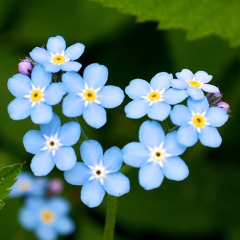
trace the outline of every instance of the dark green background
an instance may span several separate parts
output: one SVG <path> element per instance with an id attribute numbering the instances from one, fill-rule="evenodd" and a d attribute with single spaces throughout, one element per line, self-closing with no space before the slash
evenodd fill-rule
<path id="1" fill-rule="evenodd" d="M 223 142 L 220 148 L 212 149 L 204 147 L 199 143 L 189 149 L 181 156 L 190 168 L 190 176 L 182 182 L 176 182 L 165 179 L 161 188 L 147 192 L 138 185 L 138 169 L 133 169 L 128 175 L 131 182 L 131 192 L 119 199 L 116 232 L 116 240 L 145 239 L 205 239 L 236 240 L 240 239 L 239 208 L 240 201 L 239 160 L 239 111 L 240 73 L 239 48 L 230 48 L 227 43 L 214 35 L 194 42 L 185 41 L 185 34 L 182 30 L 162 31 L 157 31 L 155 22 L 141 23 L 136 23 L 135 18 L 121 14 L 114 10 L 104 8 L 99 4 L 87 0 L 15 1 L 1 0 L 0 5 L 0 109 L 1 115 L 0 134 L 0 165 L 6 165 L 26 161 L 22 169 L 28 172 L 32 155 L 25 152 L 22 142 L 23 135 L 30 129 L 39 129 L 30 120 L 14 121 L 9 118 L 6 107 L 13 98 L 7 89 L 8 78 L 17 73 L 17 65 L 20 59 L 24 59 L 35 46 L 43 46 L 51 36 L 62 35 L 65 39 L 68 46 L 77 42 L 85 44 L 86 48 L 84 53 L 79 60 L 83 64 L 83 69 L 89 64 L 96 62 L 107 66 L 109 73 L 108 84 L 116 85 L 124 89 L 133 78 L 141 78 L 149 81 L 157 73 L 163 71 L 175 74 L 185 68 L 195 72 L 202 69 L 213 76 L 212 83 L 219 87 L 223 94 L 223 100 L 230 104 L 231 110 L 229 121 L 219 129 Z M 138 129 L 144 119 L 137 120 L 127 119 L 123 110 L 126 103 L 130 101 L 126 95 L 124 103 L 119 107 L 108 111 L 108 123 L 102 128 L 98 130 L 92 129 L 79 118 L 81 124 L 88 137 L 99 141 L 105 150 L 112 146 L 122 147 L 129 142 L 138 140 Z M 65 182 L 63 195 L 72 202 L 72 209 L 71 214 L 77 225 L 77 233 L 65 239 L 87 240 L 92 239 L 97 240 L 102 238 L 105 214 L 105 201 L 98 208 L 90 209 L 81 203 L 79 197 L 80 187 L 73 187 Z M 20 199 L 9 199 L 0 214 L 0 239 L 17 240 L 30 240 L 35 239 L 33 234 L 22 229 L 17 220 L 18 211 L 22 204 Z M 56 169 L 48 175 L 49 179 L 56 177 L 62 178 L 62 173 Z M 75 148 L 79 158 L 79 144 Z M 60 107 L 55 107 L 56 112 L 61 113 Z"/>

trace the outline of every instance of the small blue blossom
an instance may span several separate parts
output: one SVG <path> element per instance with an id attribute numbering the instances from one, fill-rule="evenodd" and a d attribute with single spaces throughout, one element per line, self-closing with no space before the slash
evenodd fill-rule
<path id="1" fill-rule="evenodd" d="M 34 48 L 30 53 L 31 58 L 37 63 L 42 64 L 47 72 L 59 72 L 60 70 L 65 71 L 79 71 L 82 65 L 74 60 L 76 60 L 83 54 L 85 47 L 82 43 L 77 43 L 73 45 L 72 45 L 66 49 L 66 43 L 63 37 L 61 36 L 58 36 L 54 37 L 50 37 L 48 40 L 46 47 L 47 49 L 42 48 L 38 47 Z"/>
<path id="2" fill-rule="evenodd" d="M 164 132 L 161 126 L 158 122 L 149 120 L 142 123 L 140 127 L 139 134 L 139 142 L 131 142 L 124 146 L 122 150 L 123 154 L 123 161 L 127 164 L 133 167 L 140 168 L 139 173 L 139 183 L 144 189 L 149 190 L 159 187 L 165 177 L 171 180 L 179 181 L 184 179 L 188 176 L 189 172 L 187 165 L 185 163 L 179 156 L 181 154 L 185 151 L 186 147 L 179 143 L 177 139 L 177 131 L 170 132 L 165 136 Z"/>
<path id="3" fill-rule="evenodd" d="M 38 178 L 29 173 L 25 172 L 22 171 L 19 175 L 17 180 L 15 184 L 13 186 L 11 191 L 9 195 L 10 198 L 20 197 L 33 196 L 43 196 L 47 187 L 48 183 L 48 181 L 44 178 Z"/>
<path id="4" fill-rule="evenodd" d="M 48 198 L 50 199 L 44 198 L 38 198 L 30 197 L 26 199 L 25 204 L 20 210 L 19 215 L 19 221 L 22 226 L 27 230 L 34 231 L 39 240 L 53 240 L 58 239 L 58 235 L 67 235 L 73 232 L 75 228 L 75 225 L 73 221 L 68 215 L 70 210 L 70 206 L 68 202 L 63 198 L 58 197 Z"/>
<path id="5" fill-rule="evenodd" d="M 78 162 L 71 170 L 64 172 L 64 176 L 67 182 L 74 185 L 83 185 L 81 192 L 81 199 L 83 203 L 90 207 L 97 207 L 102 201 L 106 192 L 111 195 L 118 197 L 129 192 L 130 188 L 129 180 L 126 176 L 119 172 L 122 165 L 122 151 L 117 147 L 112 147 L 103 154 L 103 150 L 101 146 L 97 141 L 93 140 L 87 140 L 82 143 L 80 148 L 80 152 L 83 162 Z"/>
<path id="6" fill-rule="evenodd" d="M 62 107 L 64 115 L 70 117 L 74 117 L 82 115 L 87 124 L 95 128 L 99 128 L 103 126 L 106 122 L 106 110 L 103 108 L 114 108 L 120 105 L 124 98 L 124 94 L 122 90 L 118 87 L 109 85 L 108 86 L 104 86 L 107 81 L 108 77 L 108 69 L 104 66 L 96 63 L 90 65 L 85 68 L 83 75 L 83 79 L 78 73 L 72 72 L 68 72 L 63 74 L 62 81 L 68 93 L 68 95 L 64 98 Z"/>
<path id="7" fill-rule="evenodd" d="M 135 79 L 130 82 L 129 86 L 126 87 L 125 91 L 128 96 L 133 100 L 125 106 L 125 112 L 127 117 L 135 119 L 141 118 L 147 114 L 149 118 L 156 120 L 162 121 L 166 119 L 170 114 L 171 108 L 170 104 L 175 104 L 179 103 L 184 100 L 187 96 L 186 90 L 181 90 L 170 88 L 171 82 L 173 78 L 172 74 L 169 74 L 165 72 L 160 72 L 151 79 L 150 84 L 146 81 L 141 79 Z"/>
<path id="8" fill-rule="evenodd" d="M 194 101 L 193 99 L 189 98 L 187 103 L 188 107 L 181 105 L 176 105 L 171 112 L 170 117 L 173 123 L 174 124 L 181 127 L 178 130 L 178 141 L 182 144 L 188 147 L 193 146 L 199 139 L 202 144 L 206 146 L 213 147 L 219 147 L 222 141 L 222 139 L 216 127 L 220 127 L 228 120 L 228 116 L 227 112 L 223 109 L 218 107 L 209 107 L 208 99 L 205 96 L 202 100 Z"/>
<path id="9" fill-rule="evenodd" d="M 65 124 L 61 126 L 60 118 L 54 113 L 52 120 L 49 124 L 44 124 L 40 125 L 41 131 L 33 130 L 28 131 L 24 136 L 23 141 L 24 146 L 27 152 L 31 153 L 35 155 L 32 160 L 31 165 L 31 169 L 36 176 L 45 176 L 52 170 L 55 165 L 59 170 L 64 171 L 71 169 L 76 164 L 77 158 L 74 150 L 71 146 L 75 144 L 78 140 L 80 136 L 81 131 L 79 123 L 73 121 Z"/>
<path id="10" fill-rule="evenodd" d="M 204 96 L 204 95 L 203 91 L 212 93 L 216 93 L 220 90 L 215 86 L 208 84 L 206 84 L 212 80 L 212 75 L 210 75 L 204 71 L 197 71 L 194 75 L 190 70 L 186 69 L 184 69 L 180 72 L 176 73 L 176 75 L 178 79 L 173 79 L 171 82 L 172 87 L 179 89 L 186 89 L 190 97 L 191 97 L 195 100 L 201 100 Z"/>
<path id="11" fill-rule="evenodd" d="M 21 120 L 31 116 L 32 121 L 36 124 L 45 124 L 50 122 L 52 118 L 52 105 L 56 105 L 61 101 L 63 96 L 66 92 L 63 83 L 51 83 L 52 79 L 52 74 L 45 71 L 41 65 L 37 65 L 33 70 L 31 76 L 31 80 L 28 76 L 21 74 L 17 74 L 8 80 L 8 88 L 12 95 L 16 97 L 8 106 L 8 112 L 10 116 L 13 120 Z"/>

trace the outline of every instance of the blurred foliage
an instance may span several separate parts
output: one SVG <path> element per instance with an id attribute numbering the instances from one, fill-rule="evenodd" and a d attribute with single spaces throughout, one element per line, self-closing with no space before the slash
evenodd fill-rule
<path id="1" fill-rule="evenodd" d="M 212 83 L 217 85 L 223 93 L 223 100 L 229 103 L 231 107 L 230 120 L 219 130 L 224 142 L 219 149 L 211 149 L 198 144 L 188 150 L 181 156 L 190 168 L 190 176 L 182 182 L 176 182 L 165 179 L 161 188 L 147 192 L 138 185 L 138 170 L 134 169 L 128 173 L 131 183 L 131 192 L 119 199 L 116 232 L 116 240 L 149 239 L 165 239 L 169 240 L 182 239 L 201 239 L 236 240 L 240 239 L 240 223 L 239 216 L 240 212 L 239 147 L 239 117 L 240 61 L 239 57 L 240 49 L 229 47 L 228 43 L 215 36 L 207 37 L 203 39 L 189 42 L 185 38 L 185 33 L 179 30 L 163 31 L 157 31 L 157 23 L 152 22 L 142 23 L 136 23 L 135 17 L 123 15 L 113 9 L 103 8 L 100 4 L 86 0 L 73 0 L 68 2 L 63 0 L 21 1 L 13 1 L 1 0 L 0 5 L 0 74 L 1 78 L 0 85 L 1 102 L 0 107 L 1 118 L 0 133 L 0 165 L 8 165 L 25 161 L 24 170 L 28 170 L 32 155 L 25 152 L 22 142 L 23 135 L 30 129 L 40 129 L 28 119 L 20 121 L 14 121 L 9 118 L 6 107 L 13 98 L 7 89 L 7 80 L 16 73 L 19 60 L 24 58 L 36 46 L 44 46 L 50 36 L 62 35 L 66 39 L 68 47 L 76 42 L 81 42 L 86 45 L 86 50 L 79 60 L 83 64 L 83 69 L 89 64 L 97 62 L 108 67 L 109 73 L 109 79 L 107 84 L 117 85 L 124 89 L 133 78 L 141 78 L 149 81 L 157 72 L 164 71 L 175 74 L 185 68 L 195 72 L 202 69 L 213 76 Z M 110 147 L 115 145 L 121 148 L 129 142 L 138 140 L 138 129 L 145 118 L 137 120 L 127 119 L 123 110 L 126 103 L 131 100 L 126 97 L 124 103 L 118 108 L 108 110 L 108 123 L 100 129 L 96 130 L 89 127 L 79 118 L 81 125 L 88 137 L 99 141 L 105 150 Z M 97 209 L 89 209 L 80 202 L 80 187 L 72 186 L 65 182 L 64 195 L 72 204 L 72 216 L 78 225 L 76 234 L 65 238 L 82 240 L 89 239 L 102 239 L 106 206 L 106 199 Z M 35 240 L 33 233 L 22 229 L 18 222 L 17 216 L 22 203 L 20 199 L 10 199 L 0 213 L 0 229 L 1 239 L 17 240 Z M 231 23 L 232 18 L 228 16 L 227 21 L 224 15 L 228 8 L 236 6 L 234 1 L 222 11 L 222 21 Z M 62 173 L 56 169 L 47 177 L 62 177 Z M 198 16 L 204 14 L 196 13 L 189 6 L 182 15 L 183 19 L 189 11 Z M 214 1 L 211 6 L 217 9 L 224 1 Z M 227 30 L 224 39 L 231 39 Z M 56 106 L 56 112 L 61 114 L 61 108 Z M 75 149 L 79 158 L 79 145 Z M 233 45 L 237 45 L 236 41 L 231 40 Z M 195 33 L 193 38 L 201 37 Z M 240 21 L 236 22 L 239 30 Z M 142 1 L 149 4 L 153 1 Z M 125 0 L 117 2 L 124 4 Z M 210 17 L 209 24 L 213 21 Z M 67 122 L 67 117 L 62 119 Z"/>

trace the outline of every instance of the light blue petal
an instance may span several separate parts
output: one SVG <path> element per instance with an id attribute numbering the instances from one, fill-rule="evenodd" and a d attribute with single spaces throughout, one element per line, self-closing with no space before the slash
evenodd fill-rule
<path id="1" fill-rule="evenodd" d="M 149 105 L 148 112 L 148 117 L 152 119 L 162 121 L 166 119 L 169 116 L 171 109 L 170 105 L 163 102 L 155 102 L 157 103 L 153 103 L 150 107 Z"/>
<path id="2" fill-rule="evenodd" d="M 53 197 L 55 198 L 50 198 L 48 201 L 48 207 L 52 210 L 59 215 L 67 214 L 70 210 L 70 203 L 63 198 L 61 197 Z"/>
<path id="3" fill-rule="evenodd" d="M 169 88 L 171 84 L 171 80 L 173 79 L 173 75 L 166 72 L 161 72 L 157 74 L 151 79 L 150 84 L 154 90 L 158 90 L 159 91 L 163 89 L 167 89 Z"/>
<path id="4" fill-rule="evenodd" d="M 87 124 L 96 129 L 101 127 L 105 124 L 107 120 L 106 116 L 106 112 L 104 108 L 101 106 L 95 103 L 90 103 L 83 112 L 83 117 Z"/>
<path id="5" fill-rule="evenodd" d="M 44 93 L 44 98 L 47 104 L 51 105 L 55 105 L 59 103 L 62 99 L 63 96 L 66 92 L 66 90 L 63 84 L 64 83 L 58 82 L 60 83 L 53 83 L 48 87 Z"/>
<path id="6" fill-rule="evenodd" d="M 111 172 L 115 172 L 119 170 L 120 169 L 122 165 L 122 161 L 123 157 L 122 156 L 122 152 L 119 148 L 114 146 L 105 151 L 103 158 L 103 164 L 106 169 L 107 170 Z"/>
<path id="7" fill-rule="evenodd" d="M 71 146 L 75 144 L 76 144 L 79 139 L 81 131 L 80 124 L 76 122 L 72 121 L 72 122 L 67 123 L 63 125 L 60 129 L 58 137 L 59 138 L 61 143 L 65 146 Z"/>
<path id="8" fill-rule="evenodd" d="M 228 115 L 226 111 L 224 109 L 217 107 L 210 107 L 205 116 L 206 121 L 210 123 L 211 126 L 215 127 L 219 127 L 225 124 L 225 123 L 228 119 Z"/>
<path id="9" fill-rule="evenodd" d="M 50 72 L 55 73 L 60 71 L 61 67 L 61 65 L 55 64 L 50 62 L 48 63 L 43 63 L 44 70 L 47 72 Z"/>
<path id="10" fill-rule="evenodd" d="M 163 98 L 166 103 L 173 105 L 177 104 L 181 102 L 187 98 L 188 96 L 188 94 L 186 90 L 180 90 L 171 88 L 167 90 L 163 93 Z"/>
<path id="11" fill-rule="evenodd" d="M 182 105 L 175 105 L 170 114 L 170 118 L 173 124 L 180 126 L 183 125 L 187 124 L 191 119 L 192 117 L 190 110 L 186 106 Z"/>
<path id="12" fill-rule="evenodd" d="M 87 166 L 94 166 L 99 164 L 103 156 L 103 151 L 102 147 L 97 141 L 93 140 L 86 140 L 81 144 L 80 149 L 80 151 L 81 157 L 84 162 Z"/>
<path id="13" fill-rule="evenodd" d="M 194 77 L 193 73 L 189 70 L 187 69 L 182 69 L 182 71 L 177 73 L 176 74 L 177 78 L 181 80 L 192 80 Z"/>
<path id="14" fill-rule="evenodd" d="M 35 176 L 45 176 L 49 173 L 50 173 L 53 168 L 54 168 L 55 164 L 53 160 L 51 152 L 47 151 L 41 151 L 41 152 L 37 154 L 34 156 L 30 165 L 32 171 Z"/>
<path id="15" fill-rule="evenodd" d="M 151 162 L 143 164 L 139 171 L 139 182 L 142 187 L 146 190 L 150 190 L 156 188 L 158 188 L 161 184 L 164 178 L 164 176 L 162 170 L 158 164 L 154 162 Z"/>
<path id="16" fill-rule="evenodd" d="M 125 106 L 124 110 L 128 118 L 138 119 L 146 115 L 148 110 L 149 104 L 145 99 L 137 99 L 130 102 Z"/>
<path id="17" fill-rule="evenodd" d="M 70 58 L 72 60 L 76 60 L 83 54 L 85 47 L 86 46 L 81 43 L 76 43 L 70 46 L 66 49 L 65 54 L 66 58 Z"/>
<path id="18" fill-rule="evenodd" d="M 114 108 L 118 106 L 123 102 L 124 98 L 124 94 L 121 88 L 114 86 L 104 86 L 98 93 L 97 95 L 97 99 L 100 101 L 101 105 L 105 108 Z"/>
<path id="19" fill-rule="evenodd" d="M 204 98 L 204 94 L 201 89 L 189 86 L 187 89 L 187 91 L 190 97 L 194 100 L 200 100 Z"/>
<path id="20" fill-rule="evenodd" d="M 149 147 L 148 146 L 152 148 L 156 147 L 160 147 L 159 146 L 164 140 L 165 135 L 163 130 L 161 126 L 158 122 L 149 120 L 144 122 L 143 122 L 141 126 L 140 125 L 139 135 L 139 139 L 141 143 L 147 147 Z"/>
<path id="21" fill-rule="evenodd" d="M 91 177 L 92 173 L 90 169 L 83 163 L 81 162 L 77 162 L 73 168 L 69 170 L 64 172 L 64 177 L 67 182 L 73 185 L 77 185 L 81 186 L 82 185 Z"/>
<path id="22" fill-rule="evenodd" d="M 34 154 L 38 153 L 40 150 L 41 149 L 45 146 L 46 142 L 46 141 L 41 132 L 36 130 L 30 130 L 24 135 L 23 139 L 23 143 L 25 148 L 27 152 Z"/>
<path id="23" fill-rule="evenodd" d="M 29 99 L 17 98 L 10 102 L 10 104 L 8 106 L 8 112 L 10 116 L 13 120 L 21 120 L 26 118 L 30 115 L 31 111 L 31 101 Z"/>
<path id="24" fill-rule="evenodd" d="M 95 180 L 89 181 L 87 181 L 83 186 L 81 192 L 81 199 L 85 205 L 86 205 L 91 208 L 99 206 L 104 198 L 105 192 L 104 188 L 102 186 L 99 181 L 94 179 Z"/>
<path id="25" fill-rule="evenodd" d="M 75 165 L 77 161 L 77 158 L 74 149 L 71 147 L 59 147 L 54 158 L 55 163 L 57 168 L 62 171 L 66 171 L 72 169 Z"/>
<path id="26" fill-rule="evenodd" d="M 51 120 L 48 124 L 41 124 L 40 127 L 42 133 L 49 137 L 52 137 L 53 136 L 58 132 L 61 125 L 61 122 L 59 116 L 57 114 L 53 113 L 53 116 Z"/>
<path id="27" fill-rule="evenodd" d="M 174 132 L 170 132 L 166 135 L 164 143 L 164 149 L 167 153 L 173 155 L 171 156 L 176 156 L 180 155 L 186 150 L 186 146 L 183 145 L 178 142 L 177 131 L 172 131 Z"/>
<path id="28" fill-rule="evenodd" d="M 52 108 L 51 106 L 47 104 L 42 102 L 38 102 L 32 109 L 31 118 L 33 122 L 33 123 L 38 124 L 46 124 L 50 122 L 52 118 L 53 113 L 52 112 Z"/>
<path id="29" fill-rule="evenodd" d="M 171 80 L 171 85 L 173 88 L 180 89 L 187 89 L 189 85 L 188 84 L 186 81 L 178 79 L 175 79 Z"/>
<path id="30" fill-rule="evenodd" d="M 208 111 L 209 107 L 209 105 L 208 101 L 206 97 L 203 98 L 203 99 L 196 101 L 192 100 L 194 99 L 189 98 L 187 104 L 190 110 L 191 110 L 195 113 L 197 114 L 201 114 L 207 111 Z"/>
<path id="31" fill-rule="evenodd" d="M 32 89 L 31 85 L 31 81 L 29 77 L 25 75 L 21 74 L 15 74 L 13 77 L 9 78 L 7 85 L 8 85 L 8 88 L 12 95 L 16 97 L 22 97 L 29 94 Z"/>
<path id="32" fill-rule="evenodd" d="M 35 213 L 33 214 L 40 212 L 43 207 L 44 207 L 46 203 L 46 199 L 37 197 L 29 196 L 25 199 L 25 206 L 29 209 L 30 209 Z"/>
<path id="33" fill-rule="evenodd" d="M 67 92 L 70 93 L 79 93 L 83 92 L 85 88 L 84 84 L 84 80 L 83 79 L 78 73 L 74 72 L 67 72 L 62 75 L 62 81 L 65 87 Z"/>
<path id="34" fill-rule="evenodd" d="M 200 133 L 199 135 L 199 139 L 201 143 L 205 146 L 212 147 L 212 148 L 216 148 L 220 146 L 222 142 L 222 139 L 217 129 L 213 127 L 207 126 L 206 126 L 202 128 Z"/>
<path id="35" fill-rule="evenodd" d="M 54 55 L 59 54 L 61 54 L 62 51 L 66 49 L 66 43 L 63 37 L 61 36 L 57 36 L 55 37 L 51 37 L 49 38 L 46 46 L 48 51 L 53 53 Z"/>
<path id="36" fill-rule="evenodd" d="M 84 102 L 82 98 L 77 95 L 73 94 L 69 94 L 63 99 L 62 108 L 63 114 L 68 117 L 74 117 L 81 116 L 83 112 L 84 108 Z"/>
<path id="37" fill-rule="evenodd" d="M 190 147 L 194 145 L 197 142 L 198 138 L 198 133 L 196 128 L 192 125 L 188 124 L 189 125 L 184 125 L 179 128 L 178 133 L 178 139 L 179 143 L 184 145 L 185 146 Z"/>
<path id="38" fill-rule="evenodd" d="M 108 77 L 108 69 L 103 65 L 99 65 L 101 64 L 93 63 L 95 64 L 91 64 L 86 67 L 83 73 L 83 77 L 84 79 L 87 83 L 89 87 L 90 88 L 94 89 L 101 88 L 104 86 L 107 81 Z"/>
<path id="39" fill-rule="evenodd" d="M 46 87 L 51 83 L 52 79 L 52 74 L 50 72 L 46 72 L 43 66 L 39 64 L 38 65 L 34 67 L 31 74 L 31 78 L 33 83 L 35 87 L 40 88 Z"/>
<path id="40" fill-rule="evenodd" d="M 77 72 L 81 69 L 82 65 L 82 64 L 79 63 L 74 61 L 69 61 L 61 65 L 59 66 L 61 66 L 61 70 L 64 71 L 73 71 Z"/>
<path id="41" fill-rule="evenodd" d="M 30 209 L 26 207 L 21 209 L 20 209 L 18 217 L 20 223 L 25 229 L 29 230 L 33 230 L 38 222 L 38 216 Z"/>
<path id="42" fill-rule="evenodd" d="M 194 76 L 197 81 L 207 83 L 211 81 L 212 79 L 212 75 L 210 75 L 204 71 L 197 71 L 194 75 Z"/>
<path id="43" fill-rule="evenodd" d="M 75 225 L 73 220 L 68 217 L 62 217 L 56 221 L 56 223 L 55 227 L 58 233 L 62 235 L 66 235 L 72 233 L 75 229 Z"/>
<path id="44" fill-rule="evenodd" d="M 215 86 L 209 84 L 205 84 L 202 86 L 202 90 L 206 92 L 215 93 L 216 93 L 220 92 L 219 88 L 218 88 Z"/>
<path id="45" fill-rule="evenodd" d="M 183 160 L 179 157 L 171 157 L 165 159 L 167 160 L 163 161 L 163 166 L 162 170 L 166 178 L 170 179 L 171 180 L 180 181 L 184 179 L 189 175 L 189 171 L 187 166 Z"/>
<path id="46" fill-rule="evenodd" d="M 117 173 L 107 174 L 105 177 L 103 186 L 108 194 L 118 197 L 129 192 L 130 190 L 130 183 L 128 178 L 123 174 L 119 172 L 115 172 Z"/>
<path id="47" fill-rule="evenodd" d="M 147 81 L 140 79 L 135 79 L 131 81 L 130 81 L 129 85 L 125 88 L 125 91 L 129 98 L 134 99 L 141 98 L 143 96 L 147 96 L 149 94 L 150 90 L 150 85 Z"/>
<path id="48" fill-rule="evenodd" d="M 35 230 L 36 236 L 39 238 L 37 239 L 46 240 L 56 240 L 57 238 L 57 233 L 55 229 L 50 225 L 40 224 L 42 225 L 37 225 Z"/>
<path id="49" fill-rule="evenodd" d="M 29 54 L 33 60 L 37 63 L 41 63 L 40 64 L 47 62 L 51 60 L 51 55 L 46 49 L 38 47 L 35 47 Z"/>

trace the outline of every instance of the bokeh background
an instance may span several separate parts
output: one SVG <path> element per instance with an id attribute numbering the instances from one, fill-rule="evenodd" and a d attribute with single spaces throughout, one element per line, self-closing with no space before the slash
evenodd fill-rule
<path id="1" fill-rule="evenodd" d="M 182 182 L 176 182 L 165 179 L 160 188 L 147 192 L 138 185 L 138 170 L 134 169 L 128 173 L 131 183 L 131 192 L 119 199 L 116 228 L 116 240 L 155 239 L 171 240 L 192 239 L 240 240 L 240 189 L 239 142 L 240 62 L 239 57 L 240 49 L 230 47 L 228 43 L 215 35 L 192 41 L 185 40 L 185 31 L 179 30 L 158 31 L 156 22 L 137 23 L 135 17 L 121 14 L 117 10 L 104 8 L 98 3 L 87 0 L 66 0 L 16 1 L 0 0 L 0 112 L 1 116 L 0 133 L 0 165 L 7 165 L 26 161 L 23 167 L 23 171 L 30 171 L 29 166 L 32 155 L 25 152 L 22 142 L 22 138 L 27 131 L 33 129 L 39 129 L 28 120 L 14 121 L 9 118 L 7 111 L 7 106 L 14 97 L 7 91 L 7 80 L 17 72 L 17 65 L 20 59 L 24 59 L 35 46 L 41 46 L 45 45 L 49 37 L 59 35 L 64 37 L 68 46 L 77 42 L 83 43 L 86 47 L 84 54 L 79 59 L 84 69 L 87 65 L 95 62 L 107 66 L 109 73 L 108 84 L 116 85 L 124 89 L 133 78 L 141 78 L 149 81 L 157 73 L 163 71 L 175 74 L 185 68 L 195 72 L 202 69 L 213 76 L 212 83 L 219 87 L 223 95 L 223 100 L 230 104 L 231 110 L 229 121 L 219 129 L 223 142 L 220 148 L 211 149 L 198 144 L 188 150 L 181 156 L 190 168 L 190 176 Z M 96 130 L 89 127 L 79 118 L 82 127 L 89 138 L 98 140 L 105 150 L 112 146 L 122 147 L 129 142 L 138 140 L 138 129 L 144 119 L 136 120 L 126 119 L 123 108 L 130 99 L 126 96 L 124 103 L 119 107 L 108 111 L 108 123 L 100 129 Z M 72 204 L 71 214 L 77 225 L 77 231 L 72 235 L 62 239 L 87 240 L 92 239 L 97 240 L 102 238 L 105 217 L 106 199 L 98 208 L 90 209 L 81 203 L 79 197 L 80 187 L 74 187 L 64 182 L 63 194 Z M 33 233 L 22 229 L 17 220 L 18 212 L 23 202 L 19 199 L 8 199 L 6 205 L 0 212 L 0 240 L 32 240 L 36 239 Z M 55 170 L 47 176 L 49 179 L 57 177 L 63 179 L 62 172 Z M 61 107 L 55 107 L 55 111 L 61 114 Z M 79 144 L 75 149 L 79 158 Z"/>

